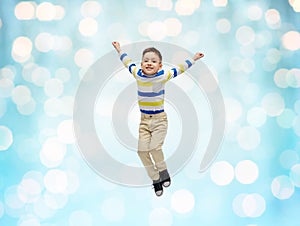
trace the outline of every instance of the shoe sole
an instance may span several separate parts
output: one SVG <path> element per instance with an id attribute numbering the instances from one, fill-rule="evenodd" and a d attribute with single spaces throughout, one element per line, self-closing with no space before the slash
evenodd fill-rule
<path id="1" fill-rule="evenodd" d="M 165 187 L 169 187 L 171 184 L 171 182 L 164 182 L 162 185 Z"/>
<path id="2" fill-rule="evenodd" d="M 156 196 L 159 196 L 157 197 L 162 196 L 163 192 L 162 190 L 160 195 L 159 193 L 158 195 L 155 191 Z"/>

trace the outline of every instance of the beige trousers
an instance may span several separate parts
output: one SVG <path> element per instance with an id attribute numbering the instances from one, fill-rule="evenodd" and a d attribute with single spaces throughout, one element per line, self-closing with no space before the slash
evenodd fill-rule
<path id="1" fill-rule="evenodd" d="M 167 129 L 168 125 L 167 116 L 165 112 L 161 112 L 163 113 L 155 114 L 151 115 L 142 113 L 141 118 L 139 129 L 138 154 L 150 178 L 154 181 L 159 179 L 159 173 L 167 168 L 166 164 L 164 160 L 164 155 L 162 151 L 162 146 L 164 142 L 167 133 Z"/>

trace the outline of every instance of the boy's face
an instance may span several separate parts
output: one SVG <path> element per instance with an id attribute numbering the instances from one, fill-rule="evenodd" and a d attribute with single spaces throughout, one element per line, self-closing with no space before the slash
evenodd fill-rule
<path id="1" fill-rule="evenodd" d="M 145 75 L 153 75 L 157 73 L 162 67 L 162 64 L 160 60 L 158 55 L 156 53 L 152 52 L 149 52 L 145 53 L 142 59 L 141 66 L 142 70 Z"/>

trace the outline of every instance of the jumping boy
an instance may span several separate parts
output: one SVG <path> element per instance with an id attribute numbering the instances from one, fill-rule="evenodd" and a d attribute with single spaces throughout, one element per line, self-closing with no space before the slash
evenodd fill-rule
<path id="1" fill-rule="evenodd" d="M 162 57 L 160 52 L 156 48 L 152 47 L 145 49 L 142 54 L 142 60 L 140 69 L 133 63 L 130 57 L 126 53 L 122 51 L 119 42 L 112 42 L 112 44 L 118 53 L 119 53 L 120 59 L 137 81 L 138 93 L 138 102 L 141 113 L 141 119 L 139 127 L 138 154 L 147 172 L 148 176 L 152 179 L 156 196 L 161 196 L 163 193 L 163 187 L 170 187 L 171 181 L 164 158 L 162 148 L 167 132 L 168 123 L 166 114 L 164 111 L 164 105 L 165 83 L 171 79 L 182 73 L 194 64 L 196 61 L 205 55 L 201 53 L 196 53 L 192 59 L 188 59 L 176 68 L 173 68 L 167 71 L 162 70 Z"/>

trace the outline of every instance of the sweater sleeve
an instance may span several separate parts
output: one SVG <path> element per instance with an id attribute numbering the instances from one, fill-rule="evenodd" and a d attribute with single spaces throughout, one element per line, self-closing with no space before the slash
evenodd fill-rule
<path id="1" fill-rule="evenodd" d="M 168 69 L 167 75 L 166 81 L 167 79 L 167 81 L 171 79 L 176 77 L 184 72 L 194 64 L 196 62 L 192 59 L 186 59 L 182 64 L 178 64 L 177 67 L 171 68 L 169 71 Z"/>
<path id="2" fill-rule="evenodd" d="M 132 59 L 127 55 L 128 54 L 124 52 L 120 52 L 120 59 L 126 68 L 128 68 L 129 71 L 135 78 L 137 74 L 137 67 L 135 63 L 133 63 Z"/>

